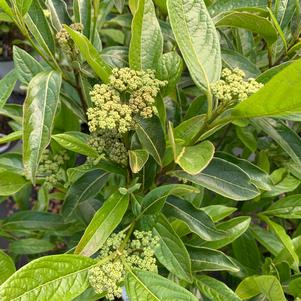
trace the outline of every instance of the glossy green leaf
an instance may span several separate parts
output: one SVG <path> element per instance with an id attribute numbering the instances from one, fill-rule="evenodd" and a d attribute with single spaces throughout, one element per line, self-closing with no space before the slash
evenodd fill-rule
<path id="1" fill-rule="evenodd" d="M 191 76 L 196 85 L 203 90 L 210 90 L 210 83 L 219 79 L 221 68 L 221 54 L 218 35 L 212 20 L 208 12 L 205 4 L 203 0 L 196 1 L 188 0 L 169 0 L 167 2 L 168 14 L 175 38 L 180 49 Z"/>
<path id="2" fill-rule="evenodd" d="M 259 276 L 252 276 L 245 279 L 240 283 L 236 290 L 236 294 L 243 300 L 249 299 L 258 295 L 262 294 L 270 301 L 285 301 L 286 299 L 283 292 L 281 285 L 277 278 L 275 276 L 267 275 L 263 275 Z"/>
<path id="3" fill-rule="evenodd" d="M 292 195 L 284 198 L 282 198 L 275 202 L 268 208 L 263 212 L 263 214 L 272 216 L 276 216 L 281 218 L 290 219 L 300 219 L 301 217 L 301 195 Z"/>
<path id="4" fill-rule="evenodd" d="M 26 211 L 19 211 L 8 217 L 4 221 L 2 227 L 5 229 L 12 231 L 17 230 L 15 231 L 21 230 L 19 231 L 26 230 L 35 230 L 44 231 L 49 230 L 53 231 L 63 229 L 66 225 L 61 215 L 46 212 Z"/>
<path id="5" fill-rule="evenodd" d="M 198 193 L 199 189 L 195 187 L 189 185 L 179 184 L 170 184 L 168 185 L 163 185 L 155 188 L 148 193 L 143 199 L 141 205 L 141 211 L 144 215 L 148 215 L 151 214 L 151 215 L 159 213 L 160 211 L 163 207 L 166 200 L 170 195 L 179 196 L 185 196 L 185 194 L 192 193 Z"/>
<path id="6" fill-rule="evenodd" d="M 249 268 L 255 271 L 258 271 L 261 267 L 262 262 L 261 261 L 261 255 L 256 241 L 251 232 L 251 231 L 247 230 L 247 231 L 243 233 L 240 237 L 233 241 L 232 246 L 234 256 L 240 263 Z"/>
<path id="7" fill-rule="evenodd" d="M 209 298 L 210 300 L 219 301 L 240 301 L 241 299 L 228 287 L 222 282 L 215 279 L 211 277 L 204 275 L 202 275 L 197 277 L 197 279 L 196 284 L 202 294 Z"/>
<path id="8" fill-rule="evenodd" d="M 173 301 L 177 300 L 186 301 L 197 301 L 196 297 L 195 297 L 188 291 L 179 285 L 157 274 L 150 272 L 139 270 L 129 271 L 126 276 L 125 281 L 126 290 L 129 297 L 131 301 Z"/>
<path id="9" fill-rule="evenodd" d="M 216 156 L 225 160 L 233 163 L 242 169 L 246 173 L 247 173 L 250 178 L 252 183 L 257 187 L 260 189 L 269 191 L 271 190 L 272 182 L 268 174 L 263 170 L 256 165 L 247 160 L 238 158 L 227 153 L 223 152 L 218 152 L 217 151 Z"/>
<path id="10" fill-rule="evenodd" d="M 58 31 L 62 30 L 62 25 L 64 24 L 68 25 L 72 22 L 68 13 L 67 6 L 66 2 L 62 0 L 46 0 L 46 3 L 48 8 L 50 12 L 50 16 L 53 27 Z"/>
<path id="11" fill-rule="evenodd" d="M 299 84 L 299 80 L 301 76 L 301 60 L 297 60 L 276 74 L 270 81 L 266 83 L 264 87 L 244 101 L 234 107 L 232 114 L 234 118 L 249 118 L 267 116 L 287 115 L 301 112 L 301 102 L 300 98 L 301 88 Z M 289 96 L 289 101 L 284 101 Z"/>
<path id="12" fill-rule="evenodd" d="M 54 71 L 40 73 L 33 78 L 29 85 L 26 99 L 25 99 L 23 115 L 23 159 L 26 175 L 34 184 L 39 161 L 43 152 L 50 142 L 54 119 L 59 101 L 59 95 L 61 83 L 61 74 Z"/>
<path id="13" fill-rule="evenodd" d="M 35 254 L 43 253 L 48 252 L 54 249 L 55 247 L 56 246 L 47 240 L 31 238 L 26 238 L 28 239 L 20 239 L 16 241 L 11 242 L 9 246 L 9 250 L 14 254 L 18 255 Z"/>
<path id="14" fill-rule="evenodd" d="M 9 16 L 13 19 L 14 17 L 13 11 L 12 10 L 8 4 L 6 0 L 0 0 L 0 9 L 2 10 Z"/>
<path id="15" fill-rule="evenodd" d="M 87 38 L 87 37 L 78 32 L 73 30 L 69 27 L 68 26 L 64 26 L 64 27 L 70 35 L 73 40 L 75 44 L 79 49 L 81 53 L 87 62 L 91 67 L 99 78 L 105 82 L 108 82 L 109 77 L 111 73 L 111 67 L 103 60 L 101 56 L 96 49 Z"/>
<path id="16" fill-rule="evenodd" d="M 230 215 L 238 209 L 235 208 L 222 205 L 210 205 L 205 207 L 199 208 L 202 210 L 215 222 L 217 222 L 221 220 Z"/>
<path id="17" fill-rule="evenodd" d="M 196 248 L 189 247 L 188 249 L 192 264 L 192 269 L 194 272 L 209 271 L 223 271 L 238 272 L 239 270 L 238 266 L 234 262 L 233 260 L 222 252 L 217 250 L 202 247 Z"/>
<path id="18" fill-rule="evenodd" d="M 225 233 L 224 236 L 220 239 L 213 241 L 208 241 L 204 242 L 202 246 L 208 248 L 219 249 L 233 242 L 234 241 L 244 233 L 249 227 L 251 221 L 250 217 L 242 216 L 238 217 L 233 218 L 228 221 L 223 222 L 217 225 L 216 227 L 219 231 L 223 231 Z"/>
<path id="19" fill-rule="evenodd" d="M 282 243 L 280 242 L 275 234 L 264 229 L 263 228 L 256 225 L 251 225 L 250 230 L 252 234 L 258 242 L 266 248 L 269 252 L 275 256 L 280 253 L 283 247 Z"/>
<path id="20" fill-rule="evenodd" d="M 85 1 L 87 0 L 74 0 L 73 3 L 73 8 L 75 19 L 75 21 L 82 24 L 84 28 L 83 31 L 84 35 L 87 37 L 91 36 L 90 35 L 91 19 L 91 10 L 92 12 L 91 5 L 91 0 Z"/>
<path id="21" fill-rule="evenodd" d="M 282 226 L 274 222 L 267 217 L 265 216 L 261 216 L 262 219 L 267 223 L 271 230 L 275 233 L 285 249 L 290 259 L 290 265 L 297 270 L 298 270 L 299 262 L 299 258 L 295 251 L 294 246 L 291 239 Z"/>
<path id="22" fill-rule="evenodd" d="M 0 280 L 0 285 L 12 275 L 16 270 L 13 260 L 4 252 L 1 249 L 0 251 L 0 263 L 1 267 Z"/>
<path id="23" fill-rule="evenodd" d="M 151 69 L 156 70 L 158 65 L 158 63 L 163 51 L 163 38 L 159 24 L 159 23 L 156 17 L 155 8 L 152 0 L 139 0 L 138 7 L 136 11 L 132 22 L 132 26 L 131 39 L 129 53 L 129 64 L 132 69 L 141 70 Z"/>
<path id="24" fill-rule="evenodd" d="M 78 205 L 84 201 L 95 196 L 100 190 L 106 182 L 108 177 L 108 173 L 98 169 L 88 171 L 75 181 L 70 187 L 66 194 L 65 200 L 62 209 L 62 214 L 67 217 L 70 217 L 74 212 Z"/>
<path id="25" fill-rule="evenodd" d="M 292 159 L 301 168 L 301 139 L 295 131 L 294 131 L 282 122 L 271 119 L 264 118 L 254 120 L 254 125 L 259 128 L 271 137 L 274 141 L 280 145 L 283 149 Z"/>
<path id="26" fill-rule="evenodd" d="M 52 135 L 52 139 L 53 139 L 65 148 L 72 151 L 89 157 L 96 158 L 99 156 L 96 150 L 89 145 L 88 142 L 89 135 L 80 132 L 70 131 L 72 132 L 67 132 L 60 134 Z"/>
<path id="27" fill-rule="evenodd" d="M 3 107 L 11 94 L 13 90 L 17 80 L 17 77 L 16 70 L 12 70 L 3 77 L 0 81 L 0 109 Z"/>
<path id="28" fill-rule="evenodd" d="M 176 171 L 172 172 L 172 174 L 182 179 L 188 180 L 192 182 L 202 186 L 219 194 L 237 201 L 242 201 L 254 198 L 259 195 L 259 191 L 250 183 L 250 178 L 242 169 L 235 165 L 231 163 L 221 159 L 217 158 L 213 158 L 207 168 L 200 173 L 196 175 L 191 175 L 183 171 Z"/>
<path id="29" fill-rule="evenodd" d="M 205 115 L 198 115 L 184 121 L 174 129 L 174 137 L 182 140 L 185 141 L 185 145 L 189 145 L 200 129 L 204 124 L 205 120 Z"/>
<path id="30" fill-rule="evenodd" d="M 205 141 L 193 146 L 176 146 L 175 162 L 186 172 L 191 175 L 196 175 L 206 168 L 212 159 L 214 154 L 215 149 L 213 144 L 209 141 Z"/>
<path id="31" fill-rule="evenodd" d="M 181 220 L 187 224 L 191 231 L 198 235 L 201 238 L 207 241 L 211 241 L 219 239 L 223 236 L 223 231 L 218 230 L 213 223 L 207 214 L 203 211 L 195 208 L 188 202 L 182 199 L 174 197 L 170 197 L 165 204 L 163 211 L 165 215 L 174 217 Z"/>
<path id="32" fill-rule="evenodd" d="M 139 150 L 130 150 L 129 153 L 129 162 L 131 169 L 133 173 L 137 173 L 143 168 L 149 157 L 149 155 L 147 151 L 142 149 L 137 149 Z"/>
<path id="33" fill-rule="evenodd" d="M 22 159 L 22 155 L 18 153 L 15 153 L 11 152 L 9 153 L 5 153 L 1 155 L 0 156 L 0 170 L 1 168 L 3 169 L 23 176 L 24 170 Z"/>
<path id="34" fill-rule="evenodd" d="M 20 48 L 14 45 L 13 48 L 13 59 L 15 67 L 17 72 L 18 78 L 23 84 L 29 84 L 33 77 L 39 73 L 43 71 L 43 68 L 38 61 L 37 61 L 27 52 Z"/>
<path id="35" fill-rule="evenodd" d="M 41 5 L 38 0 L 33 0 L 30 8 L 28 12 L 25 16 L 25 21 L 27 26 L 34 37 L 42 49 L 52 58 L 55 51 L 55 44 L 53 36 L 49 25 L 47 20 L 45 16 Z"/>
<path id="36" fill-rule="evenodd" d="M 15 141 L 21 139 L 22 135 L 22 131 L 17 131 L 13 132 L 5 136 L 1 137 L 0 138 L 0 144 L 5 144 L 9 142 Z"/>
<path id="37" fill-rule="evenodd" d="M 165 139 L 164 134 L 161 123 L 158 117 L 154 115 L 154 117 L 146 119 L 141 118 L 138 120 L 137 127 L 136 131 L 139 139 L 142 145 L 156 161 L 161 167 L 162 163 L 162 159 L 164 155 L 165 151 Z"/>
<path id="38" fill-rule="evenodd" d="M 155 254 L 160 263 L 166 267 L 170 272 L 174 274 L 181 279 L 191 282 L 192 278 L 191 271 L 191 264 L 189 255 L 184 244 L 180 238 L 174 230 L 165 216 L 161 215 L 157 221 L 156 225 L 154 226 L 153 233 L 160 238 L 159 244 L 155 251 Z"/>
<path id="39" fill-rule="evenodd" d="M 0 195 L 3 196 L 8 196 L 13 194 L 17 192 L 28 183 L 23 177 L 19 175 L 12 172 L 4 171 L 6 172 L 0 172 Z"/>
<path id="40" fill-rule="evenodd" d="M 220 18 L 216 23 L 216 27 L 226 27 L 243 28 L 259 34 L 266 40 L 268 44 L 272 44 L 276 41 L 278 36 L 276 30 L 271 22 L 267 19 L 258 15 L 253 14 L 248 12 L 232 12 L 225 14 Z"/>
<path id="41" fill-rule="evenodd" d="M 21 14 L 23 17 L 26 14 L 29 9 L 31 5 L 33 0 L 18 0 L 15 2 L 18 10 Z"/>
<path id="42" fill-rule="evenodd" d="M 128 207 L 129 201 L 129 195 L 122 195 L 118 192 L 117 192 L 111 196 L 95 214 L 92 220 L 86 229 L 85 232 L 77 246 L 74 253 L 86 256 L 91 256 L 100 249 L 110 235 L 119 224 L 121 221 Z"/>
<path id="43" fill-rule="evenodd" d="M 287 27 L 291 20 L 296 10 L 296 5 L 297 7 L 296 1 L 292 0 L 277 0 L 275 4 L 275 15 L 277 16 L 277 20 L 282 29 L 284 29 Z"/>
<path id="44" fill-rule="evenodd" d="M 33 261 L 23 267 L 15 273 L 4 283 L 0 286 L 0 299 L 3 301 L 13 301 L 22 300 L 26 301 L 39 300 L 47 300 L 51 301 L 58 300 L 71 300 L 80 294 L 89 286 L 88 277 L 88 269 L 95 264 L 95 260 L 77 255 L 62 254 L 64 255 L 55 255 L 43 257 Z"/>

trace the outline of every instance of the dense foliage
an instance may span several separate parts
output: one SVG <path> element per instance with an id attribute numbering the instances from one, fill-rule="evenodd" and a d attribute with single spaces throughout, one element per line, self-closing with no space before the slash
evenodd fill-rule
<path id="1" fill-rule="evenodd" d="M 0 0 L 0 19 L 16 29 L 23 40 L 21 44 L 13 46 L 14 69 L 0 81 L 0 115 L 8 117 L 11 133 L 1 138 L 0 143 L 19 141 L 13 150 L 0 155 L 0 202 L 13 202 L 15 209 L 0 221 L 0 236 L 10 243 L 8 249 L 0 252 L 0 301 L 40 301 L 59 300 L 68 301 L 117 300 L 126 294 L 131 301 L 216 301 L 265 300 L 274 301 L 301 300 L 301 275 L 299 270 L 301 254 L 301 140 L 299 136 L 301 115 L 301 62 L 298 58 L 301 50 L 301 25 L 300 2 L 296 0 L 153 0 L 73 0 Z M 7 102 L 18 80 L 27 95 L 23 105 Z"/>

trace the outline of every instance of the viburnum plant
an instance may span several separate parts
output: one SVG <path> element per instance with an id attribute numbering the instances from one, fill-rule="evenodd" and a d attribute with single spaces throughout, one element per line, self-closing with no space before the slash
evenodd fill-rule
<path id="1" fill-rule="evenodd" d="M 0 0 L 1 15 L 15 24 L 32 51 L 28 52 L 15 45 L 13 51 L 14 69 L 0 81 L 0 114 L 8 117 L 12 133 L 0 139 L 0 143 L 19 140 L 14 149 L 0 156 L 0 195 L 3 202 L 13 202 L 14 210 L 0 220 L 0 236 L 10 243 L 6 251 L 0 251 L 0 301 L 96 300 L 175 301 L 301 300 L 301 275 L 299 269 L 301 253 L 301 196 L 299 187 L 301 180 L 301 78 L 300 41 L 301 25 L 300 2 L 295 0 L 257 1 L 213 0 L 76 0 L 72 2 L 60 0 Z M 27 97 L 21 106 L 7 101 L 18 79 Z"/>

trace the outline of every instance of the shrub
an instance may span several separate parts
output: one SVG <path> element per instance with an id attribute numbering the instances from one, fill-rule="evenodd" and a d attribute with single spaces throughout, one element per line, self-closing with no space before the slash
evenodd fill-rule
<path id="1" fill-rule="evenodd" d="M 222 301 L 257 300 L 283 301 L 301 298 L 301 280 L 299 271 L 301 200 L 300 190 L 301 144 L 300 136 L 301 88 L 300 34 L 301 26 L 299 1 L 279 1 L 145 0 L 85 1 L 75 0 L 71 3 L 60 0 L 0 0 L 1 18 L 17 27 L 24 38 L 27 51 L 17 45 L 13 47 L 14 69 L 0 81 L 0 113 L 8 118 L 12 132 L 0 139 L 0 143 L 19 141 L 13 150 L 0 155 L 0 193 L 3 204 L 13 203 L 13 211 L 2 218 L 0 236 L 10 243 L 6 253 L 1 250 L 0 301 L 23 300 L 116 300 L 126 293 L 131 301 L 218 300 Z M 23 105 L 11 104 L 8 99 L 18 79 L 26 95 Z"/>

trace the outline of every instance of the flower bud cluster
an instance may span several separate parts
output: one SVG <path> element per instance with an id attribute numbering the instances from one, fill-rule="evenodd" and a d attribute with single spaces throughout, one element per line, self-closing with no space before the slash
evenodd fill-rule
<path id="1" fill-rule="evenodd" d="M 122 68 L 120 69 L 114 68 L 109 79 L 109 84 L 97 84 L 90 93 L 92 101 L 94 104 L 94 108 L 89 108 L 87 113 L 89 121 L 89 127 L 91 132 L 99 130 L 111 130 L 115 129 L 119 133 L 125 133 L 135 128 L 134 116 L 140 116 L 144 118 L 149 118 L 156 114 L 155 99 L 161 89 L 166 83 L 155 78 L 155 74 L 153 70 L 141 71 L 136 71 L 129 68 Z"/>
<path id="2" fill-rule="evenodd" d="M 251 95 L 257 92 L 261 88 L 263 87 L 263 84 L 257 82 L 254 78 L 250 78 L 245 82 L 245 73 L 241 70 L 239 68 L 235 68 L 233 71 L 225 67 L 222 71 L 221 79 L 211 85 L 211 89 L 214 96 L 220 101 L 224 103 L 231 104 L 242 101 L 246 99 Z"/>
<path id="3" fill-rule="evenodd" d="M 112 234 L 107 240 L 100 253 L 100 259 L 103 259 L 109 256 L 116 254 L 116 257 L 107 263 L 92 268 L 89 273 L 89 280 L 91 285 L 97 293 L 107 292 L 106 298 L 113 301 L 115 297 L 120 298 L 122 294 L 122 290 L 120 286 L 124 280 L 124 277 L 126 272 L 126 268 L 136 268 L 148 271 L 157 272 L 156 260 L 154 256 L 154 250 L 157 246 L 159 242 L 158 237 L 154 237 L 151 232 L 135 231 L 134 234 L 135 238 L 126 244 L 123 250 L 119 250 L 125 238 L 125 233 L 121 232 L 117 234 Z M 122 261 L 120 256 L 122 256 Z"/>
<path id="4" fill-rule="evenodd" d="M 75 46 L 74 43 L 69 34 L 64 27 L 56 34 L 56 38 L 58 42 L 58 43 L 65 54 L 71 55 L 78 54 L 78 50 Z M 80 23 L 74 23 L 70 25 L 70 28 L 76 31 L 81 32 L 83 31 L 83 25 Z"/>
<path id="5" fill-rule="evenodd" d="M 64 168 L 63 168 L 66 162 L 70 159 L 66 151 L 62 151 L 59 153 L 53 155 L 48 148 L 43 153 L 41 159 L 38 170 L 39 175 L 45 178 L 45 180 L 44 185 L 49 189 L 51 189 L 56 186 L 56 185 L 65 181 L 65 173 Z"/>
<path id="6" fill-rule="evenodd" d="M 116 163 L 124 166 L 128 166 L 128 152 L 122 140 L 122 136 L 115 130 L 111 130 L 103 131 L 105 130 L 100 130 L 91 134 L 88 144 L 93 147 L 98 153 L 100 155 L 104 154 L 106 158 Z"/>

